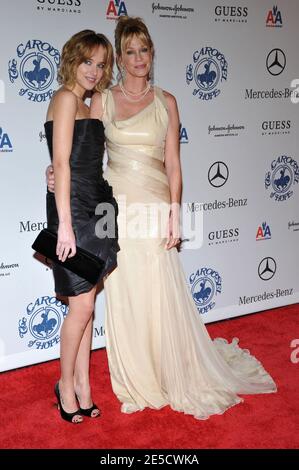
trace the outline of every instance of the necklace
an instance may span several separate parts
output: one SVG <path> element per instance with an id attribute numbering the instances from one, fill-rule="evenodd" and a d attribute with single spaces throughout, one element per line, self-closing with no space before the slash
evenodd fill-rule
<path id="1" fill-rule="evenodd" d="M 138 102 L 142 100 L 144 98 L 151 88 L 151 84 L 149 82 L 147 85 L 145 89 L 138 93 L 132 93 L 125 89 L 122 81 L 120 81 L 119 84 L 121 90 L 126 99 L 132 102 Z M 138 99 L 132 99 L 129 95 L 133 96 L 137 96 L 139 95 L 142 94 L 140 98 Z"/>
<path id="2" fill-rule="evenodd" d="M 126 89 L 125 89 L 123 81 L 121 79 L 120 83 L 120 87 L 122 87 L 123 91 L 124 89 L 126 93 L 131 96 L 137 96 L 141 94 L 146 91 L 149 85 L 149 82 L 144 89 L 139 92 L 135 93 L 136 92 L 131 92 Z"/>

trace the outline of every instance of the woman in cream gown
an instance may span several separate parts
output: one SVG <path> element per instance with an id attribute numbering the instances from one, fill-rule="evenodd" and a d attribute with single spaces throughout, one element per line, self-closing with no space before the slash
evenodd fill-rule
<path id="1" fill-rule="evenodd" d="M 106 343 L 113 390 L 122 404 L 121 412 L 129 413 L 149 407 L 155 410 L 169 404 L 172 409 L 193 415 L 196 419 L 205 419 L 214 414 L 220 414 L 230 407 L 242 401 L 238 395 L 276 392 L 276 385 L 261 363 L 246 350 L 240 349 L 236 340 L 230 344 L 219 338 L 212 341 L 197 310 L 187 285 L 176 247 L 165 249 L 166 238 L 163 233 L 165 218 L 160 217 L 159 224 L 148 208 L 158 204 L 168 219 L 170 199 L 169 181 L 165 169 L 165 145 L 169 124 L 169 110 L 164 93 L 160 88 L 154 87 L 152 101 L 129 118 L 116 120 L 118 114 L 114 89 L 105 91 L 101 96 L 102 118 L 104 124 L 108 157 L 108 165 L 104 176 L 112 187 L 119 206 L 118 226 L 120 251 L 117 256 L 118 267 L 105 279 L 106 319 Z M 150 47 L 146 27 L 140 19 L 121 17 L 122 26 L 117 25 L 119 35 L 125 35 Z M 142 202 L 143 220 L 148 220 L 148 237 L 132 236 L 136 214 L 128 209 L 134 203 L 138 203 L 139 215 Z M 123 80 L 124 91 L 129 88 L 127 80 Z M 137 81 L 131 80 L 130 86 Z M 119 52 L 116 47 L 119 62 Z"/>

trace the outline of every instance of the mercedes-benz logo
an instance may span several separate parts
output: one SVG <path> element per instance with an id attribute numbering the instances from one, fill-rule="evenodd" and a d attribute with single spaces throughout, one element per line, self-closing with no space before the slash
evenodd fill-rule
<path id="1" fill-rule="evenodd" d="M 276 271 L 276 261 L 271 257 L 265 257 L 260 263 L 258 269 L 258 274 L 260 278 L 261 279 L 265 281 L 270 280 L 274 275 Z"/>
<path id="2" fill-rule="evenodd" d="M 277 48 L 275 48 L 269 52 L 268 57 L 267 55 L 266 66 L 268 71 L 271 75 L 276 76 L 281 74 L 285 68 L 286 64 L 286 57 L 284 53 L 281 49 Z"/>
<path id="3" fill-rule="evenodd" d="M 220 161 L 218 161 L 211 165 L 209 169 L 208 176 L 209 183 L 214 187 L 220 187 L 224 185 L 228 179 L 229 175 L 229 171 L 227 166 L 224 162 Z"/>

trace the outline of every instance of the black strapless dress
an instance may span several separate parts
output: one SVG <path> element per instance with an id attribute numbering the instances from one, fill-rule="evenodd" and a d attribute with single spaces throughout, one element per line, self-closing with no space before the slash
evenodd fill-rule
<path id="1" fill-rule="evenodd" d="M 75 120 L 72 149 L 70 158 L 71 178 L 71 193 L 70 198 L 73 229 L 76 237 L 76 244 L 106 261 L 103 277 L 117 266 L 117 252 L 119 251 L 117 225 L 117 218 L 118 210 L 117 203 L 113 195 L 112 188 L 103 177 L 104 131 L 103 123 L 96 119 L 87 119 Z M 55 282 L 55 293 L 65 296 L 75 296 L 89 291 L 94 286 L 84 279 L 58 264 L 53 263 L 53 271 Z M 98 238 L 95 232 L 96 223 L 105 215 L 95 215 L 95 208 L 100 203 L 110 203 L 114 207 L 115 221 L 115 238 Z M 47 191 L 47 218 L 48 228 L 57 233 L 59 221 L 54 194 Z M 52 143 L 53 131 L 53 121 L 49 121 L 44 124 L 51 161 L 53 157 Z"/>

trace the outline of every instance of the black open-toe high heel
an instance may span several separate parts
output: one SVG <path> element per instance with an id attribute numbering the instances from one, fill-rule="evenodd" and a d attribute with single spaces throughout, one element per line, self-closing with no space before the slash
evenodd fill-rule
<path id="1" fill-rule="evenodd" d="M 55 385 L 54 390 L 58 403 L 58 408 L 60 412 L 61 418 L 69 422 L 76 424 L 78 424 L 82 422 L 82 420 L 78 421 L 73 421 L 73 418 L 76 416 L 82 416 L 81 410 L 79 409 L 74 412 L 70 413 L 66 412 L 63 408 L 61 401 L 61 398 L 59 388 L 59 384 L 58 381 Z"/>
<path id="2" fill-rule="evenodd" d="M 80 407 L 79 409 L 81 414 L 88 417 L 93 418 L 97 418 L 101 416 L 101 412 L 99 408 L 96 404 L 92 403 L 94 404 L 90 407 L 85 409 L 80 406 L 80 401 L 76 393 L 76 398 L 78 402 Z M 96 415 L 92 415 L 92 413 L 94 410 L 98 410 L 98 414 Z"/>
<path id="3" fill-rule="evenodd" d="M 87 416 L 91 418 L 97 418 L 101 416 L 101 412 L 99 408 L 98 408 L 96 404 L 94 404 L 89 408 L 85 409 L 81 407 L 80 408 L 80 413 L 85 416 Z M 94 415 L 92 415 L 92 413 L 94 410 L 98 410 L 98 414 Z"/>

